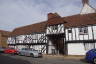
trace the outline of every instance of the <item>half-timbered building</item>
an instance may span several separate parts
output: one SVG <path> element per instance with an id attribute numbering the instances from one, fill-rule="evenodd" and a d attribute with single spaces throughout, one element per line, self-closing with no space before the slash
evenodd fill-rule
<path id="1" fill-rule="evenodd" d="M 54 53 L 59 54 L 57 53 L 61 54 L 74 55 L 84 55 L 86 52 L 87 51 L 91 49 L 96 48 L 96 9 L 94 9 L 90 4 L 89 6 L 89 1 L 87 0 L 82 0 L 83 6 L 82 10 L 81 10 L 80 14 L 74 15 L 73 16 L 61 17 L 56 13 L 49 13 L 48 15 L 47 26 L 46 33 L 49 40 L 49 43 L 51 43 L 51 45 L 49 48 L 53 50 L 54 52 L 56 49 L 56 52 Z M 53 48 L 52 46 L 53 45 Z"/>
<path id="2" fill-rule="evenodd" d="M 47 53 L 46 49 L 47 47 L 47 36 L 46 38 L 45 34 L 46 36 L 45 31 L 46 22 L 41 22 L 39 23 L 38 23 L 26 26 L 17 28 L 13 30 L 13 31 L 8 39 L 8 43 L 10 47 L 15 47 L 16 49 L 25 48 L 23 47 L 29 48 L 33 48 L 37 50 L 38 50 L 43 53 Z"/>
<path id="3" fill-rule="evenodd" d="M 25 47 L 34 48 L 41 51 L 42 52 L 49 54 L 61 54 L 66 55 L 64 54 L 69 55 L 85 55 L 86 52 L 91 49 L 96 48 L 96 9 L 94 8 L 90 5 L 88 0 L 82 0 L 83 6 L 83 7 L 80 13 L 75 15 L 65 17 L 61 17 L 59 14 L 55 13 L 49 13 L 48 15 L 48 19 L 46 21 L 30 25 L 14 29 L 10 37 L 8 38 L 9 46 L 14 46 L 14 47 L 19 49 L 20 48 Z"/>
<path id="4" fill-rule="evenodd" d="M 49 43 L 49 47 L 48 47 L 50 51 L 49 53 L 54 54 L 64 54 L 65 53 L 64 50 L 64 43 L 65 45 L 64 40 L 65 35 L 64 31 L 65 33 L 64 23 L 66 23 L 61 16 L 60 16 L 56 13 L 49 13 L 48 16 L 47 24 L 46 33 L 47 38 L 48 36 L 49 41 L 48 45 Z"/>

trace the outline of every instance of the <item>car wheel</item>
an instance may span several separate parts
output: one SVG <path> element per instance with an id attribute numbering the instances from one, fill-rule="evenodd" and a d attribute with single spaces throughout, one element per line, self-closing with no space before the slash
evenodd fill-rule
<path id="1" fill-rule="evenodd" d="M 96 64 L 96 58 L 94 58 L 93 61 L 94 64 Z"/>
<path id="2" fill-rule="evenodd" d="M 32 57 L 34 57 L 34 54 L 32 53 L 29 55 Z"/>

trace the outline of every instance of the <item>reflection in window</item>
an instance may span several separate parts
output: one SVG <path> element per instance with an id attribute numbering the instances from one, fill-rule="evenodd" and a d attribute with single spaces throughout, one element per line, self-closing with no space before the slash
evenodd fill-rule
<path id="1" fill-rule="evenodd" d="M 81 35 L 88 34 L 88 27 L 80 27 L 79 30 L 79 34 Z"/>

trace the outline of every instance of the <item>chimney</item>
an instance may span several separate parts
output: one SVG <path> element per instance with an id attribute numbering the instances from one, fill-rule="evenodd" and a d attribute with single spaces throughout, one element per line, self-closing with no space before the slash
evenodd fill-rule
<path id="1" fill-rule="evenodd" d="M 89 0 L 82 0 L 83 7 L 85 4 L 89 4 Z"/>
<path id="2" fill-rule="evenodd" d="M 48 19 L 57 18 L 55 17 L 60 17 L 59 14 L 55 13 L 49 13 L 48 15 Z"/>

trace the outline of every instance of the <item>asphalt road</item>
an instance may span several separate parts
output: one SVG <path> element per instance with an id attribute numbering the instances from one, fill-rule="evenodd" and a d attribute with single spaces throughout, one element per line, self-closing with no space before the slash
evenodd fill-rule
<path id="1" fill-rule="evenodd" d="M 12 55 L 4 54 L 0 54 L 0 64 L 90 64 L 88 63 L 87 63 L 81 60 L 74 60 L 72 59 L 68 60 L 70 59 L 56 58 L 49 58 L 45 57 L 41 58 L 35 58 L 22 56 L 14 55 L 16 56 Z"/>

